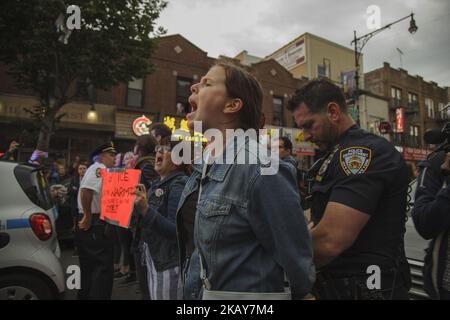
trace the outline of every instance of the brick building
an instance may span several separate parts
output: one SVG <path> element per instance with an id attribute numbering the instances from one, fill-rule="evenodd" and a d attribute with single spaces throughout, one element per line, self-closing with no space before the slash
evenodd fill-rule
<path id="1" fill-rule="evenodd" d="M 418 150 L 407 149 L 409 153 L 418 153 L 417 158 L 420 158 L 420 154 L 424 154 L 423 150 L 428 147 L 423 140 L 423 135 L 428 129 L 439 128 L 448 120 L 446 112 L 441 111 L 449 101 L 449 89 L 446 87 L 439 87 L 437 83 L 424 81 L 422 77 L 410 75 L 405 69 L 395 69 L 385 62 L 382 68 L 366 73 L 364 77 L 366 90 L 390 99 L 389 104 L 389 111 L 392 130 L 391 135 L 391 141 L 397 146 L 405 148 L 413 148 Z M 408 160 L 417 160 L 412 157 Z"/>
<path id="2" fill-rule="evenodd" d="M 51 139 L 50 154 L 54 156 L 59 154 L 69 162 L 76 154 L 85 157 L 97 145 L 105 141 L 114 140 L 119 150 L 124 151 L 131 150 L 136 137 L 132 129 L 132 124 L 135 119 L 143 115 L 153 121 L 164 121 L 174 129 L 187 126 L 183 117 L 190 110 L 187 101 L 190 94 L 190 86 L 198 81 L 216 61 L 199 48 L 180 35 L 172 35 L 160 38 L 158 48 L 152 60 L 156 68 L 155 72 L 142 79 L 120 84 L 107 91 L 96 90 L 93 104 L 81 98 L 64 106 L 61 111 L 67 114 L 61 121 L 60 128 Z M 277 62 L 273 60 L 264 60 L 243 66 L 261 82 L 264 96 L 263 105 L 267 126 L 283 128 L 283 134 L 289 135 L 297 146 L 299 151 L 308 154 L 313 153 L 313 148 L 302 141 L 300 131 L 292 128 L 294 124 L 291 114 L 286 109 L 288 97 L 307 79 L 297 79 Z M 7 76 L 5 66 L 0 66 L 0 136 L 7 140 L 20 137 L 24 146 L 21 150 L 20 159 L 25 161 L 34 148 L 36 135 L 32 133 L 24 134 L 32 126 L 29 116 L 22 107 L 31 107 L 39 102 L 29 93 L 15 87 L 11 78 Z M 236 63 L 240 61 L 231 59 Z"/>
<path id="3" fill-rule="evenodd" d="M 121 100 L 122 104 L 117 107 L 116 118 L 116 139 L 123 142 L 136 139 L 131 130 L 131 123 L 134 118 L 143 114 L 153 121 L 161 121 L 175 128 L 185 127 L 184 117 L 189 111 L 188 98 L 191 93 L 190 86 L 199 81 L 201 77 L 207 73 L 208 69 L 216 63 L 217 59 L 209 57 L 206 53 L 179 34 L 163 37 L 159 41 L 159 48 L 152 59 L 156 67 L 156 71 L 146 77 L 143 81 L 139 80 L 120 86 L 125 93 Z M 263 89 L 263 109 L 268 127 L 277 127 L 284 128 L 283 133 L 287 132 L 295 125 L 290 113 L 286 112 L 287 102 L 290 95 L 306 81 L 306 79 L 296 79 L 284 68 L 280 64 L 273 60 L 258 61 L 252 64 L 244 65 L 237 59 L 222 56 L 218 58 L 230 61 L 244 68 L 259 80 Z"/>

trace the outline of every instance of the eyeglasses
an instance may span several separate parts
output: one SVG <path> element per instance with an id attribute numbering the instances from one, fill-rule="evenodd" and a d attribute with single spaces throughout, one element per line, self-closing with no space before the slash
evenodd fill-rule
<path id="1" fill-rule="evenodd" d="M 155 148 L 155 152 L 158 153 L 156 152 L 166 153 L 171 151 L 171 146 L 167 145 L 157 145 Z"/>

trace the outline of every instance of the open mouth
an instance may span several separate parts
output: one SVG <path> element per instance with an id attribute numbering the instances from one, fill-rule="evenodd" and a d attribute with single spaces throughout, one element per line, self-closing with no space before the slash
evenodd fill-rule
<path id="1" fill-rule="evenodd" d="M 161 156 L 157 156 L 155 160 L 155 164 L 161 164 L 163 161 L 163 157 Z"/>
<path id="2" fill-rule="evenodd" d="M 197 104 L 193 100 L 189 100 L 189 102 L 191 109 L 190 113 L 186 116 L 188 116 L 194 113 L 195 113 L 198 108 Z"/>

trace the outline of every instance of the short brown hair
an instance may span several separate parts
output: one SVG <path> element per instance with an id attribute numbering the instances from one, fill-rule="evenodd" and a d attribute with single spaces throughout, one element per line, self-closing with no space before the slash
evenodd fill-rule
<path id="1" fill-rule="evenodd" d="M 216 65 L 222 67 L 225 71 L 226 78 L 225 83 L 228 96 L 233 99 L 237 98 L 242 100 L 243 104 L 243 107 L 239 114 L 240 125 L 242 129 L 248 129 L 252 128 L 256 130 L 260 129 L 263 115 L 262 112 L 262 101 L 263 97 L 261 85 L 256 78 L 244 69 L 226 61 L 218 61 Z"/>
<path id="2" fill-rule="evenodd" d="M 342 112 L 347 113 L 347 107 L 345 97 L 341 88 L 336 85 L 329 80 L 325 79 L 315 79 L 308 82 L 295 92 L 295 93 L 289 101 L 288 106 L 288 110 L 293 111 L 299 107 L 301 103 L 305 103 L 311 113 L 319 113 L 325 110 L 326 106 L 331 102 L 338 104 Z"/>
<path id="3" fill-rule="evenodd" d="M 156 143 L 157 145 L 156 139 L 150 134 L 146 134 L 144 135 L 138 136 L 137 139 L 136 143 L 137 149 L 136 151 L 138 155 L 142 157 L 154 154 Z"/>
<path id="4" fill-rule="evenodd" d="M 161 122 L 157 122 L 159 123 L 154 123 L 150 125 L 149 130 L 150 134 L 153 130 L 154 132 L 154 136 L 156 137 L 160 136 L 162 138 L 169 137 L 172 135 L 172 131 L 171 130 L 168 126 Z"/>

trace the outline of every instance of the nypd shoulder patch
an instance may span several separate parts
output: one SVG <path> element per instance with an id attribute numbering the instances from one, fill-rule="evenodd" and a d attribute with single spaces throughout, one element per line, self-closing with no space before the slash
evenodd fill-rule
<path id="1" fill-rule="evenodd" d="M 340 151 L 340 163 L 343 170 L 347 176 L 351 175 L 355 175 L 362 174 L 366 172 L 371 162 L 372 158 L 372 150 L 365 147 L 355 146 L 344 149 Z"/>
<path id="2" fill-rule="evenodd" d="M 95 174 L 97 178 L 100 178 L 101 176 L 101 168 L 97 168 Z"/>

